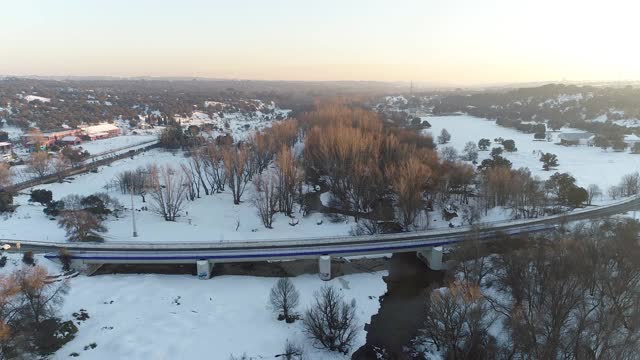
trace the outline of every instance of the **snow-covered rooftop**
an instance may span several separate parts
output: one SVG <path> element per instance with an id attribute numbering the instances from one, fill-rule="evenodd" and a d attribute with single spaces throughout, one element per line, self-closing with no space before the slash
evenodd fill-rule
<path id="1" fill-rule="evenodd" d="M 112 124 L 101 124 L 97 125 L 84 127 L 80 128 L 85 132 L 90 135 L 96 135 L 100 133 L 106 133 L 110 131 L 118 130 L 120 129 L 116 126 Z"/>

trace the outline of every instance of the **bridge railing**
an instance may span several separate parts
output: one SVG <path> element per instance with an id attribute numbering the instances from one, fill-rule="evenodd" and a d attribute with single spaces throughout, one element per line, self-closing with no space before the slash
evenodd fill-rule
<path id="1" fill-rule="evenodd" d="M 63 247 L 80 250 L 87 249 L 115 249 L 124 250 L 147 249 L 152 250 L 175 249 L 201 249 L 212 248 L 223 249 L 261 247 L 307 246 L 317 244 L 364 243 L 375 243 L 379 242 L 420 239 L 450 235 L 459 235 L 468 233 L 473 229 L 472 225 L 460 227 L 412 232 L 355 236 L 313 237 L 286 239 L 269 239 L 245 241 L 176 242 L 142 242 L 122 241 L 103 243 L 78 243 L 38 241 L 7 239 L 0 239 L 0 242 L 11 244 L 21 243 L 27 246 L 52 249 Z M 479 224 L 486 228 L 482 231 L 502 231 L 525 226 L 574 220 L 586 215 L 616 209 L 638 202 L 638 195 L 617 201 L 601 206 L 578 210 L 566 213 L 532 219 L 522 219 L 514 221 L 503 221 Z"/>

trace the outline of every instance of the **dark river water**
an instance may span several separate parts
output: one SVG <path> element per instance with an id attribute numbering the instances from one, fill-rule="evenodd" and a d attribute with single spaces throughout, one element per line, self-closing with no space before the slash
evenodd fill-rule
<path id="1" fill-rule="evenodd" d="M 367 328 L 367 344 L 354 353 L 352 359 L 362 360 L 367 359 L 376 359 L 376 349 L 385 349 L 387 355 L 392 359 L 412 359 L 408 355 L 403 353 L 403 348 L 408 345 L 416 336 L 424 318 L 424 298 L 426 290 L 432 285 L 439 285 L 443 280 L 444 272 L 431 270 L 423 263 L 416 258 L 415 253 L 399 253 L 392 256 L 389 266 L 389 275 L 384 279 L 387 284 L 387 292 L 381 299 L 381 306 L 377 315 L 372 316 L 371 321 Z"/>

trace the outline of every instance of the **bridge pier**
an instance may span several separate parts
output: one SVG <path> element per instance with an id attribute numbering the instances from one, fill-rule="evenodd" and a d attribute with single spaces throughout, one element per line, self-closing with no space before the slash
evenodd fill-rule
<path id="1" fill-rule="evenodd" d="M 318 260 L 319 264 L 319 275 L 320 279 L 324 281 L 328 281 L 331 280 L 331 256 L 327 255 L 321 255 Z"/>
<path id="2" fill-rule="evenodd" d="M 196 264 L 197 270 L 197 275 L 199 279 L 203 280 L 210 279 L 212 275 L 212 271 L 215 264 L 213 261 L 209 260 L 197 260 Z"/>
<path id="3" fill-rule="evenodd" d="M 417 258 L 427 265 L 430 269 L 435 270 L 443 270 L 445 267 L 442 261 L 442 257 L 443 251 L 442 247 L 435 247 L 429 249 L 423 250 L 416 253 Z"/>

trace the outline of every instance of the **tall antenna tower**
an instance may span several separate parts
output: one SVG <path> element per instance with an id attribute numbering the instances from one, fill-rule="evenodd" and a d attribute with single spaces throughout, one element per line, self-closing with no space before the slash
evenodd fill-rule
<path id="1" fill-rule="evenodd" d="M 413 96 L 413 82 L 411 79 L 410 86 L 410 96 Z"/>

